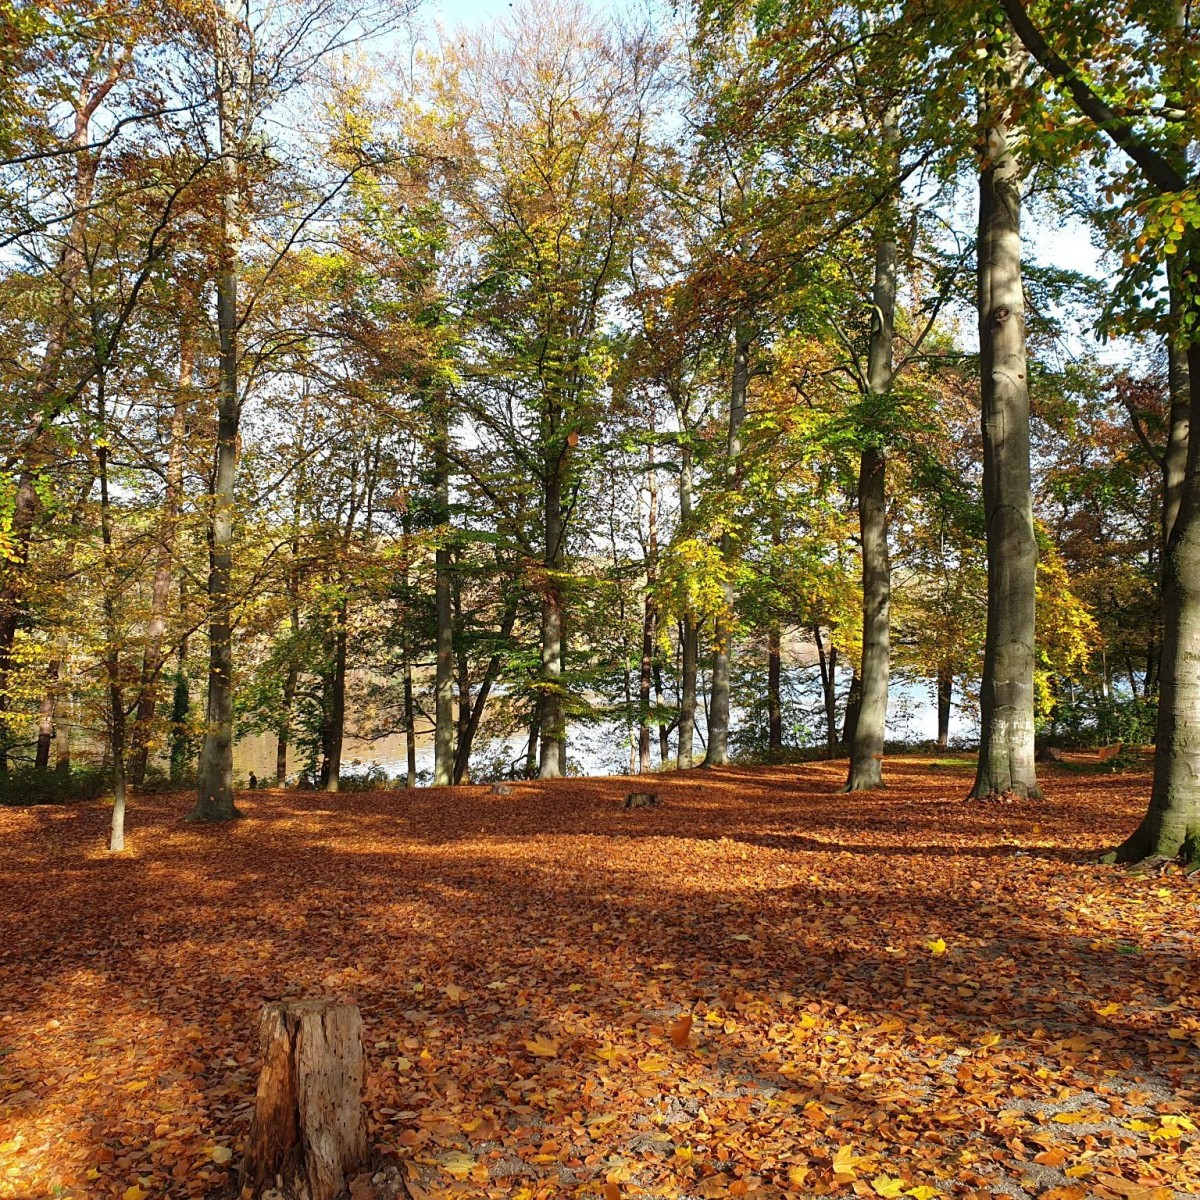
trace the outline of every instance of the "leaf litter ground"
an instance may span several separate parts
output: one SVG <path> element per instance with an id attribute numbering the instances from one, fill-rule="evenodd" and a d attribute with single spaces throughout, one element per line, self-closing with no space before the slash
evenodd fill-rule
<path id="1" fill-rule="evenodd" d="M 1143 809 L 1147 777 L 1048 771 L 1046 803 L 964 804 L 970 769 L 908 758 L 890 763 L 886 793 L 838 795 L 842 764 L 670 774 L 655 781 L 662 807 L 624 811 L 628 779 L 519 784 L 505 797 L 477 788 L 363 794 L 243 793 L 246 819 L 222 828 L 183 824 L 187 797 L 138 798 L 131 814 L 131 851 L 112 858 L 101 849 L 109 812 L 101 805 L 0 810 L 0 1197 L 196 1197 L 229 1195 L 254 1098 L 259 1010 L 267 999 L 328 995 L 357 1002 L 364 1018 L 374 1173 L 355 1182 L 355 1200 L 393 1197 L 555 1197 L 992 1196 L 1138 1200 L 1200 1194 L 1200 1030 L 1196 884 L 1178 876 L 1136 878 L 1090 861 L 1126 833 Z"/>

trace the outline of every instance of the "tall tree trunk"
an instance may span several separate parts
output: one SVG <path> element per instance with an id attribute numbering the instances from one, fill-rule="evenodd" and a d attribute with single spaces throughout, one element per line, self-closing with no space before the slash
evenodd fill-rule
<path id="1" fill-rule="evenodd" d="M 235 490 L 240 412 L 238 348 L 238 298 L 240 195 L 238 143 L 238 98 L 242 78 L 239 61 L 237 10 L 234 0 L 222 0 L 215 8 L 215 57 L 219 139 L 221 147 L 217 297 L 218 367 L 216 460 L 211 499 L 208 604 L 210 654 L 207 685 L 206 728 L 198 765 L 198 797 L 189 819 L 208 822 L 229 820 L 239 815 L 233 799 L 233 677 L 231 584 Z"/>
<path id="2" fill-rule="evenodd" d="M 335 609 L 333 636 L 333 669 L 330 681 L 329 723 L 326 754 L 327 762 L 324 784 L 326 792 L 338 792 L 340 784 L 340 771 L 345 730 L 345 709 L 348 631 L 348 599 L 343 595 Z"/>
<path id="3" fill-rule="evenodd" d="M 781 648 L 781 633 L 778 621 L 772 620 L 768 629 L 767 652 L 768 663 L 767 682 L 768 724 L 768 749 L 773 758 L 783 750 L 782 706 L 781 699 L 782 667 Z"/>
<path id="4" fill-rule="evenodd" d="M 1181 855 L 1188 863 L 1200 864 L 1200 672 L 1195 668 L 1200 656 L 1200 438 L 1190 440 L 1184 485 L 1164 564 L 1164 625 L 1160 672 L 1154 777 L 1148 810 L 1139 826 L 1115 853 L 1117 861 L 1132 862 L 1155 856 L 1170 858 Z M 1189 346 L 1190 423 L 1200 429 L 1200 341 Z M 1187 266 L 1200 279 L 1200 252 L 1193 251 Z"/>
<path id="5" fill-rule="evenodd" d="M 276 735 L 276 751 L 275 778 L 277 786 L 283 786 L 287 777 L 287 765 L 290 742 L 290 727 L 291 715 L 298 683 L 298 670 L 293 662 L 288 668 L 284 680 L 282 696 L 282 713 Z M 298 614 L 294 611 L 293 632 L 298 631 Z"/>
<path id="6" fill-rule="evenodd" d="M 890 666 L 890 569 L 887 518 L 886 453 L 882 444 L 867 445 L 861 452 L 858 495 L 861 545 L 863 603 L 859 706 L 855 719 L 846 791 L 868 790 L 883 787 L 882 765 L 886 732 L 886 719 Z M 875 263 L 866 391 L 877 409 L 878 399 L 889 391 L 892 383 L 897 261 L 893 206 L 888 205 L 876 230 Z M 890 113 L 881 133 L 888 170 L 894 169 L 896 130 Z"/>
<path id="7" fill-rule="evenodd" d="M 115 597 L 117 582 L 113 543 L 112 520 L 108 474 L 109 448 L 107 440 L 102 438 L 97 445 L 97 453 L 101 508 L 101 534 L 104 563 L 104 590 L 102 603 L 106 643 L 104 656 L 109 706 L 109 750 L 113 775 L 114 799 L 108 848 L 112 853 L 125 849 L 126 776 L 125 771 L 125 715 Z M 101 430 L 105 428 L 104 384 L 101 378 L 98 411 Z"/>
<path id="8" fill-rule="evenodd" d="M 35 770 L 44 771 L 48 769 L 51 744 L 55 733 L 55 717 L 60 669 L 60 660 L 56 657 L 47 665 L 46 685 L 39 712 L 38 735 L 35 756 Z"/>
<path id="9" fill-rule="evenodd" d="M 655 640 L 657 631 L 657 601 L 654 591 L 657 575 L 658 540 L 657 533 L 658 509 L 658 492 L 655 471 L 654 445 L 648 445 L 648 471 L 647 478 L 649 497 L 648 533 L 646 567 L 647 572 L 639 679 L 639 725 L 638 744 L 640 773 L 646 774 L 652 770 L 650 720 L 652 677 L 653 673 Z"/>
<path id="10" fill-rule="evenodd" d="M 827 653 L 819 625 L 813 625 L 812 630 L 817 650 L 826 720 L 827 755 L 831 758 L 835 756 L 838 748 L 836 698 L 836 685 L 837 653 L 836 647 L 831 642 Z"/>
<path id="11" fill-rule="evenodd" d="M 1162 544 L 1165 554 L 1178 513 L 1183 492 L 1188 458 L 1190 419 L 1190 375 L 1187 348 L 1177 331 L 1185 300 L 1181 295 L 1177 264 L 1172 261 L 1168 270 L 1172 329 L 1167 341 L 1168 361 L 1168 382 L 1170 401 L 1168 436 L 1162 462 Z"/>
<path id="12" fill-rule="evenodd" d="M 693 766 L 695 722 L 697 702 L 696 690 L 699 655 L 699 630 L 690 608 L 684 612 L 681 626 L 680 703 L 677 751 L 677 769 L 687 769 Z M 692 512 L 692 454 L 690 446 L 685 445 L 682 450 L 682 457 L 679 486 L 680 525 L 683 530 L 688 528 Z"/>
<path id="13" fill-rule="evenodd" d="M 525 777 L 530 779 L 534 776 L 539 760 L 540 715 L 541 709 L 540 697 L 532 707 L 529 728 L 529 735 L 526 748 Z"/>
<path id="14" fill-rule="evenodd" d="M 438 508 L 438 541 L 435 553 L 435 594 L 436 636 L 435 641 L 434 786 L 448 786 L 453 780 L 455 730 L 454 707 L 454 647 L 452 559 L 449 543 L 449 468 L 444 403 L 435 398 L 435 438 L 436 500 Z"/>
<path id="15" fill-rule="evenodd" d="M 565 708 L 563 686 L 564 645 L 562 572 L 563 552 L 562 474 L 565 452 L 549 465 L 544 498 L 544 575 L 541 622 L 541 666 L 540 687 L 541 701 L 539 778 L 560 778 L 564 774 L 562 758 L 565 754 Z"/>
<path id="16" fill-rule="evenodd" d="M 949 727 L 952 705 L 954 674 L 949 668 L 944 666 L 939 669 L 937 679 L 937 746 L 944 749 L 948 746 Z"/>
<path id="17" fill-rule="evenodd" d="M 978 768 L 972 796 L 978 798 L 1007 794 L 1040 798 L 1036 777 L 1034 737 L 1034 657 L 1037 548 L 1033 527 L 1030 473 L 1030 429 L 1020 242 L 1021 167 L 1009 143 L 1008 115 L 998 103 L 991 116 L 980 179 L 978 254 L 978 292 L 988 592 L 985 651 L 981 693 L 981 737 Z"/>
<path id="18" fill-rule="evenodd" d="M 193 340 L 187 327 L 181 330 L 179 375 L 171 421 L 164 501 L 158 537 L 158 545 L 141 675 L 132 734 L 132 754 L 129 767 L 129 780 L 136 787 L 144 782 L 157 703 L 160 677 L 166 657 L 164 642 L 183 488 L 185 431 L 189 392 L 192 385 L 195 356 Z"/>
<path id="19" fill-rule="evenodd" d="M 711 678 L 711 693 L 707 750 L 704 765 L 709 767 L 727 765 L 730 715 L 730 681 L 733 625 L 735 617 L 736 590 L 733 581 L 731 577 L 722 584 L 723 595 L 722 612 L 715 623 Z M 737 485 L 741 443 L 740 429 L 745 418 L 750 373 L 749 358 L 753 334 L 747 322 L 739 320 L 734 331 L 734 359 L 730 394 L 726 470 L 727 487 L 730 493 Z M 734 539 L 727 531 L 722 537 L 722 556 L 726 564 L 727 575 L 733 571 Z"/>

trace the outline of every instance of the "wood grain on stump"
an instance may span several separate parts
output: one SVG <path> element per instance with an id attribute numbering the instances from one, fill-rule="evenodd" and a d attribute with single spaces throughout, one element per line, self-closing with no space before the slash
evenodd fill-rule
<path id="1" fill-rule="evenodd" d="M 264 1007 L 260 1023 L 261 1071 L 241 1179 L 242 1187 L 256 1198 L 276 1192 L 286 1200 L 336 1200 L 346 1192 L 348 1174 L 366 1162 L 367 1148 L 363 1103 L 364 1056 L 358 1007 L 325 1000 L 270 1003 Z"/>

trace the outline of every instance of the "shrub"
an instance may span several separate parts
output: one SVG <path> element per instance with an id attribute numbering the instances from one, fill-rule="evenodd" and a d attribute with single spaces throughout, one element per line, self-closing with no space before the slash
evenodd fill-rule
<path id="1" fill-rule="evenodd" d="M 95 799 L 111 792 L 111 776 L 109 772 L 92 766 L 76 767 L 67 772 L 54 769 L 39 769 L 26 765 L 10 768 L 8 773 L 0 776 L 0 805 L 17 806 L 70 803 Z"/>

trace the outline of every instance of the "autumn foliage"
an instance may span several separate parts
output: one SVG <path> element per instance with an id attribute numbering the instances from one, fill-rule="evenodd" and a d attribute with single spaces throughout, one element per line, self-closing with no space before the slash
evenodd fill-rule
<path id="1" fill-rule="evenodd" d="M 624 810 L 628 779 L 527 782 L 498 797 L 480 787 L 341 795 L 265 792 L 238 795 L 246 819 L 215 828 L 183 824 L 186 796 L 141 798 L 126 855 L 103 851 L 104 805 L 0 810 L 6 865 L 0 884 L 0 1197 L 228 1197 L 253 1108 L 259 1011 L 266 1000 L 330 995 L 355 1002 L 363 1012 L 372 1172 L 355 1182 L 353 1197 L 560 1197 L 988 1196 L 1165 1200 L 1200 1189 L 1195 1112 L 1200 1065 L 1194 950 L 1200 922 L 1181 875 L 1138 878 L 1093 865 L 1093 850 L 1117 840 L 1144 808 L 1145 777 L 1046 767 L 1047 802 L 965 806 L 971 768 L 908 758 L 893 763 L 887 792 L 836 796 L 845 763 L 665 775 L 660 807 Z"/>

